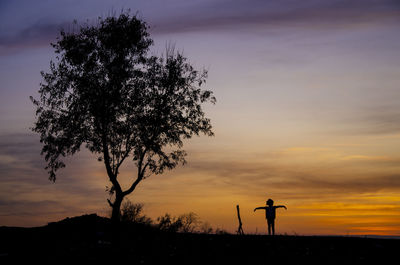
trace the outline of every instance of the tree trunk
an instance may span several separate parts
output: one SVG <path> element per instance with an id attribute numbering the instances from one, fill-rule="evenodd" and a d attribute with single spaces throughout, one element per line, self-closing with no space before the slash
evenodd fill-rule
<path id="1" fill-rule="evenodd" d="M 116 194 L 116 197 L 114 202 L 113 203 L 112 208 L 112 212 L 111 221 L 113 225 L 118 225 L 118 224 L 120 221 L 120 210 L 123 199 L 123 196 L 119 194 Z"/>
<path id="2" fill-rule="evenodd" d="M 121 232 L 119 231 L 121 230 L 120 223 L 120 210 L 123 197 L 120 193 L 119 194 L 117 191 L 115 200 L 112 204 L 111 226 L 111 241 L 113 245 L 118 246 L 120 243 Z"/>

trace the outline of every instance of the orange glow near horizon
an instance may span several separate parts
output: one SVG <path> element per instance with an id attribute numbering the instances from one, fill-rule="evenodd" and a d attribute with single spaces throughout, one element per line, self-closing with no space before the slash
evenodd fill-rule
<path id="1" fill-rule="evenodd" d="M 397 166 L 390 162 L 396 158 L 373 159 L 375 164 L 371 171 L 371 158 L 359 155 L 348 160 L 348 154 L 343 153 L 343 147 L 337 148 L 290 147 L 268 152 L 251 151 L 233 152 L 212 152 L 208 155 L 209 150 L 207 144 L 201 147 L 195 142 L 188 145 L 188 164 L 161 175 L 156 175 L 144 180 L 132 194 L 127 197 L 130 201 L 144 203 L 144 213 L 154 220 L 166 213 L 176 216 L 184 213 L 193 212 L 199 216 L 201 222 L 208 222 L 214 229 L 218 228 L 234 233 L 237 228 L 236 205 L 240 204 L 244 233 L 257 234 L 266 234 L 265 214 L 261 211 L 253 212 L 254 207 L 263 206 L 268 198 L 272 198 L 276 205 L 286 205 L 289 210 L 277 209 L 276 232 L 280 234 L 313 235 L 387 235 L 398 236 L 400 232 L 400 197 L 395 187 L 391 186 L 391 173 Z M 60 175 L 55 184 L 45 182 L 52 192 L 23 194 L 23 199 L 27 201 L 58 200 L 67 208 L 62 211 L 54 211 L 50 205 L 48 210 L 43 209 L 43 215 L 2 218 L 2 225 L 23 225 L 31 217 L 35 225 L 42 225 L 71 216 L 95 212 L 103 216 L 108 216 L 110 212 L 106 203 L 105 187 L 109 185 L 102 164 L 97 162 L 86 150 L 74 158 L 70 159 L 67 168 Z M 130 176 L 134 175 L 135 167 L 126 166 L 121 169 L 120 181 L 123 187 L 128 187 Z M 71 190 L 78 190 L 85 187 L 89 188 L 92 194 L 78 193 L 71 197 Z M 86 177 L 79 180 L 78 173 Z M 240 158 L 240 154 L 248 159 Z"/>
<path id="2" fill-rule="evenodd" d="M 389 177 L 393 168 L 387 165 L 387 159 L 374 159 L 378 164 L 374 165 L 375 170 L 371 170 L 371 158 L 357 155 L 356 162 L 349 164 L 341 150 L 330 148 L 295 147 L 260 155 L 253 156 L 243 151 L 241 153 L 247 156 L 247 161 L 235 157 L 239 154 L 231 152 L 226 156 L 220 155 L 218 160 L 199 152 L 193 151 L 189 158 L 189 163 L 186 167 L 177 169 L 162 176 L 154 176 L 142 183 L 144 187 L 130 197 L 133 200 L 145 202 L 148 213 L 152 218 L 158 216 L 164 211 L 175 215 L 192 211 L 198 214 L 202 220 L 211 223 L 213 226 L 235 232 L 237 228 L 237 219 L 235 209 L 236 204 L 240 205 L 243 227 L 246 233 L 266 233 L 266 223 L 263 211 L 253 212 L 253 208 L 264 205 L 268 198 L 274 199 L 276 205 L 286 205 L 289 210 L 278 209 L 276 225 L 279 234 L 327 235 L 399 235 L 400 211 L 400 197 L 385 179 L 386 173 Z M 179 189 L 180 192 L 173 195 L 167 189 Z M 161 194 L 151 191 L 145 189 L 158 190 Z M 384 176 L 379 182 L 380 173 Z M 215 152 L 213 156 L 219 157 Z M 380 163 L 384 163 L 381 169 Z"/>

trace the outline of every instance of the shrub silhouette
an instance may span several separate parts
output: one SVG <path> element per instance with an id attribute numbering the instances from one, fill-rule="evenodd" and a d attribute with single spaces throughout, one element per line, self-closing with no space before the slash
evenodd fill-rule
<path id="1" fill-rule="evenodd" d="M 180 215 L 178 218 L 180 221 L 182 225 L 180 231 L 186 233 L 193 233 L 197 227 L 199 223 L 199 220 L 198 215 L 193 212 L 191 212 L 189 213 Z"/>
<path id="2" fill-rule="evenodd" d="M 180 219 L 175 217 L 171 217 L 171 215 L 167 213 L 165 215 L 157 218 L 158 224 L 158 228 L 163 231 L 172 232 L 178 232 L 182 227 L 182 223 Z"/>
<path id="3" fill-rule="evenodd" d="M 167 213 L 163 216 L 161 216 L 157 218 L 158 224 L 157 226 L 160 230 L 170 232 L 174 232 L 191 233 L 195 232 L 195 231 L 197 227 L 200 222 L 199 221 L 198 215 L 193 212 L 188 213 L 184 214 L 177 216 L 179 217 L 172 216 L 168 213 Z"/>
<path id="4" fill-rule="evenodd" d="M 126 200 L 123 204 L 121 208 L 121 220 L 122 222 L 133 223 L 138 223 L 150 225 L 153 222 L 152 219 L 143 214 L 143 209 L 144 205 L 141 203 L 133 203 L 129 200 Z"/>
<path id="5" fill-rule="evenodd" d="M 213 229 L 211 225 L 207 222 L 202 222 L 202 223 L 199 227 L 199 232 L 205 234 L 211 234 L 213 233 Z"/>

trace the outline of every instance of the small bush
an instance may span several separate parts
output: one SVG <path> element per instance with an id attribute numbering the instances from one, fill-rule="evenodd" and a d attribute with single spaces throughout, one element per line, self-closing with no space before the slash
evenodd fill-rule
<path id="1" fill-rule="evenodd" d="M 173 217 L 169 214 L 167 213 L 163 216 L 157 218 L 158 224 L 158 228 L 161 230 L 171 232 L 176 232 L 191 233 L 195 232 L 196 229 L 199 223 L 200 223 L 197 214 L 191 212 L 189 213 L 183 214 L 177 217 Z"/>
<path id="2" fill-rule="evenodd" d="M 203 222 L 199 228 L 199 232 L 205 234 L 211 234 L 213 233 L 213 229 L 209 223 L 207 222 Z"/>
<path id="3" fill-rule="evenodd" d="M 157 218 L 158 224 L 158 228 L 163 231 L 172 232 L 177 232 L 183 227 L 181 219 L 175 217 L 171 217 L 171 215 L 167 213 L 165 215 Z"/>
<path id="4" fill-rule="evenodd" d="M 198 215 L 193 212 L 191 212 L 189 213 L 180 215 L 178 218 L 180 221 L 182 225 L 180 231 L 186 233 L 193 233 L 196 229 L 198 226 L 200 222 L 199 221 Z"/>
<path id="5" fill-rule="evenodd" d="M 151 218 L 147 217 L 147 216 L 142 214 L 143 210 L 143 204 L 139 203 L 133 203 L 129 200 L 126 200 L 122 206 L 121 209 L 121 221 L 124 222 L 136 223 L 147 224 L 151 224 L 152 222 Z"/>
<path id="6" fill-rule="evenodd" d="M 215 230 L 215 234 L 222 235 L 228 234 L 230 233 L 225 230 L 220 228 L 218 228 Z"/>

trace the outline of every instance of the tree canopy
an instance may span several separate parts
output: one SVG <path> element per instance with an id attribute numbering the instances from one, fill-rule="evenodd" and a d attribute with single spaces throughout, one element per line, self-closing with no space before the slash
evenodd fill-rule
<path id="1" fill-rule="evenodd" d="M 40 85 L 39 93 L 40 97 L 31 99 L 36 108 L 36 121 L 32 130 L 40 134 L 40 140 L 43 144 L 42 153 L 45 157 L 50 180 L 55 181 L 57 171 L 65 166 L 63 157 L 74 155 L 83 145 L 98 156 L 98 160 L 103 162 L 109 179 L 112 184 L 111 192 L 116 194 L 114 202 L 109 201 L 111 207 L 119 209 L 124 197 L 132 192 L 140 181 L 152 174 L 159 174 L 168 169 L 172 169 L 181 163 L 185 163 L 185 152 L 182 148 L 183 140 L 202 133 L 209 136 L 213 135 L 210 119 L 206 117 L 202 107 L 203 102 L 216 103 L 212 91 L 201 89 L 207 78 L 207 70 L 196 71 L 184 55 L 168 47 L 165 54 L 161 56 L 149 55 L 149 49 L 153 42 L 149 36 L 147 24 L 131 14 L 122 14 L 117 17 L 100 18 L 96 25 L 81 25 L 73 32 L 61 31 L 56 43 L 52 44 L 57 55 L 55 61 L 50 61 L 50 72 L 42 72 L 43 81 Z M 132 184 L 124 191 L 118 181 L 119 168 L 125 160 L 131 160 L 137 166 L 137 172 L 133 175 Z"/>

